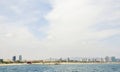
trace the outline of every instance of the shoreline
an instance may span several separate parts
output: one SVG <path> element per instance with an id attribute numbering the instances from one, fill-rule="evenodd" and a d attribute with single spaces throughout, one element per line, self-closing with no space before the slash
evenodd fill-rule
<path id="1" fill-rule="evenodd" d="M 12 63 L 10 64 L 0 64 L 0 66 L 10 66 L 21 65 L 28 65 L 24 63 L 20 64 L 21 63 Z"/>
<path id="2" fill-rule="evenodd" d="M 120 62 L 116 62 L 112 63 L 114 62 L 110 63 L 112 62 L 106 63 L 79 63 L 67 62 L 69 63 L 65 62 L 59 63 L 55 63 L 51 62 L 53 63 L 34 63 L 30 64 L 24 63 L 18 63 L 6 64 L 0 64 L 0 66 L 9 66 L 22 65 L 66 65 L 79 64 L 120 64 Z"/>
<path id="3" fill-rule="evenodd" d="M 77 62 L 77 63 L 72 62 L 68 62 L 56 63 L 52 63 L 54 62 L 50 63 L 43 63 L 45 64 L 41 63 L 34 63 L 32 64 L 37 64 L 50 65 L 57 65 L 58 64 L 58 65 L 71 64 L 120 64 L 120 62 L 113 62 L 105 63 L 107 62 L 103 63 L 81 63 Z"/>

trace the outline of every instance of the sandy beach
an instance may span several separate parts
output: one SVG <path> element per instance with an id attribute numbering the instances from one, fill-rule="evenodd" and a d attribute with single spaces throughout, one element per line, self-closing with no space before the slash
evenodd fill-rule
<path id="1" fill-rule="evenodd" d="M 8 66 L 19 65 L 28 65 L 25 63 L 21 63 L 23 64 L 18 63 L 15 63 L 11 64 L 0 64 L 0 66 Z"/>
<path id="2" fill-rule="evenodd" d="M 60 65 L 67 64 L 65 65 L 72 64 L 120 64 L 120 62 L 115 62 L 103 63 L 78 63 L 68 62 L 56 63 L 52 62 L 50 63 L 31 63 L 33 64 L 40 65 L 38 64 L 43 65 Z M 14 63 L 12 64 L 0 64 L 0 66 L 8 66 L 21 65 L 30 65 L 26 63 Z"/>

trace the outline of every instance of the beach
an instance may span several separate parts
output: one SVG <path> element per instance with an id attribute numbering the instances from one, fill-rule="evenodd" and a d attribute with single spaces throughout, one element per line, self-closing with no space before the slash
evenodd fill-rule
<path id="1" fill-rule="evenodd" d="M 0 66 L 8 66 L 19 65 L 28 65 L 25 63 L 13 63 L 11 64 L 0 64 Z"/>
<path id="2" fill-rule="evenodd" d="M 0 66 L 8 66 L 21 65 L 33 65 L 31 64 L 36 65 L 64 65 L 67 64 L 65 65 L 76 64 L 120 64 L 120 62 L 110 62 L 106 63 L 108 62 L 102 63 L 86 63 L 74 62 L 63 62 L 59 63 L 53 62 L 49 62 L 51 63 L 34 63 L 30 64 L 24 63 L 17 63 L 5 64 L 0 64 Z"/>

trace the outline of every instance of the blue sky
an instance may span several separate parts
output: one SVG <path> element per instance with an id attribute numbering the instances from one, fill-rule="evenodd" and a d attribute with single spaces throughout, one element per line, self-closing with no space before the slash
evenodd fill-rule
<path id="1" fill-rule="evenodd" d="M 0 0 L 0 43 L 1 43 L 0 47 L 1 49 L 0 53 L 0 58 L 10 58 L 14 55 L 17 55 L 22 54 L 24 57 L 24 59 L 36 59 L 54 57 L 80 57 L 84 56 L 93 57 L 99 56 L 97 57 L 111 56 L 115 56 L 120 57 L 120 52 L 119 54 L 120 47 L 119 42 L 120 44 L 120 1 L 118 0 L 87 0 L 9 0 Z"/>
<path id="2" fill-rule="evenodd" d="M 44 33 L 39 33 L 38 35 L 38 30 L 40 27 L 47 26 L 48 24 L 47 20 L 44 18 L 44 14 L 45 16 L 51 9 L 52 8 L 49 3 L 47 3 L 44 1 L 40 0 L 36 0 L 32 1 L 33 0 L 26 2 L 28 1 L 24 2 L 25 1 L 23 0 L 24 3 L 23 4 L 21 0 L 19 3 L 19 1 L 13 0 L 12 1 L 2 1 L 1 3 L 3 2 L 3 5 L 2 3 L 0 7 L 1 11 L 0 13 L 3 17 L 4 16 L 8 18 L 7 21 L 7 22 L 11 22 L 12 24 L 12 22 L 21 21 L 25 21 L 25 22 L 30 20 L 29 18 L 33 19 L 32 18 L 32 17 L 38 20 L 28 23 L 30 24 L 25 23 L 21 24 L 23 23 L 19 24 L 15 24 L 15 25 L 22 26 L 24 25 L 25 26 L 34 34 L 38 37 L 39 36 L 44 37 L 41 35 L 44 35 Z"/>

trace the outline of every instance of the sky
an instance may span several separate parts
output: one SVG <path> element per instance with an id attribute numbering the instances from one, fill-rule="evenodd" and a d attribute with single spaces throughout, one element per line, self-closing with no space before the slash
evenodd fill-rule
<path id="1" fill-rule="evenodd" d="M 120 58 L 120 5 L 120 0 L 0 0 L 0 58 L 6 58 L 12 59 L 12 56 L 17 56 L 22 55 L 24 59 L 37 59 L 48 58 L 52 57 L 54 58 L 67 57 L 100 57 L 111 56 L 115 56 Z"/>

